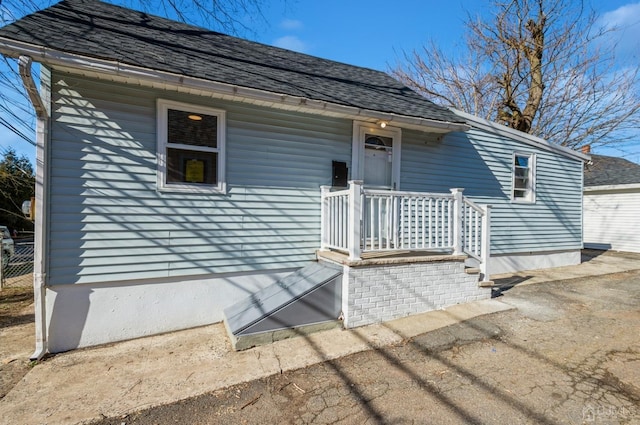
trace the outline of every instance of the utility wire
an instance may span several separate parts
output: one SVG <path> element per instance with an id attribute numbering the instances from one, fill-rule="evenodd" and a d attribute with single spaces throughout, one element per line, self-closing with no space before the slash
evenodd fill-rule
<path id="1" fill-rule="evenodd" d="M 14 133 L 18 136 L 34 146 L 36 146 L 36 143 L 18 129 L 8 122 L 4 118 L 0 116 L 0 125 L 4 126 L 5 127 Z"/>

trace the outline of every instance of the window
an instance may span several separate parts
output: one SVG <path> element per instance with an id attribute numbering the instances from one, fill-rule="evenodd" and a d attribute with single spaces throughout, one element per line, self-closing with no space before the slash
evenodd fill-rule
<path id="1" fill-rule="evenodd" d="M 181 103 L 163 100 L 158 100 L 158 189 L 163 190 L 169 190 L 199 192 L 225 192 L 224 178 L 225 111 Z"/>
<path id="2" fill-rule="evenodd" d="M 512 178 L 513 182 L 512 197 L 512 201 L 529 202 L 534 202 L 535 180 L 535 175 L 534 171 L 535 167 L 535 156 L 532 154 L 521 154 L 515 153 L 513 157 L 513 174 Z"/>

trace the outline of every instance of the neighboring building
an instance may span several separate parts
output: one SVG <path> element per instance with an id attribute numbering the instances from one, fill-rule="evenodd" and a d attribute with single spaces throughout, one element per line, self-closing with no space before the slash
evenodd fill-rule
<path id="1" fill-rule="evenodd" d="M 490 274 L 579 263 L 582 244 L 582 168 L 588 156 L 472 116 L 435 105 L 383 73 L 251 42 L 93 0 L 68 0 L 0 29 L 0 53 L 20 59 L 21 74 L 38 114 L 37 231 L 35 281 L 37 355 L 213 323 L 224 319 L 233 338 L 256 332 L 273 332 L 286 328 L 335 322 L 339 316 L 349 328 L 490 296 Z M 39 95 L 30 76 L 30 58 L 41 63 Z"/>
<path id="2" fill-rule="evenodd" d="M 585 167 L 584 180 L 584 248 L 607 249 L 622 251 L 640 252 L 640 165 L 622 158 L 599 155 L 593 154 L 591 158 L 591 163 Z"/>

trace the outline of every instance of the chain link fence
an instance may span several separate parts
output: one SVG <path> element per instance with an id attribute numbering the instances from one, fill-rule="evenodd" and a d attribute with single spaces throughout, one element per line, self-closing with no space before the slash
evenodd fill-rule
<path id="1" fill-rule="evenodd" d="M 14 252 L 10 255 L 3 255 L 2 262 L 0 269 L 0 288 L 23 286 L 29 286 L 33 284 L 34 245 L 33 238 L 14 239 Z"/>

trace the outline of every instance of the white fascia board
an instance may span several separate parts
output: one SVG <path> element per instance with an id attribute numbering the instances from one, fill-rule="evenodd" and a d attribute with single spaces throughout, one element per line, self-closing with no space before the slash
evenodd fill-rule
<path id="1" fill-rule="evenodd" d="M 165 84 L 167 89 L 192 92 L 198 90 L 206 92 L 211 96 L 236 101 L 257 104 L 277 108 L 371 122 L 382 120 L 387 121 L 388 125 L 419 130 L 427 132 L 442 133 L 465 131 L 470 129 L 469 125 L 394 114 L 331 103 L 257 89 L 244 87 L 130 65 L 115 61 L 89 57 L 51 49 L 5 38 L 0 38 L 0 53 L 12 57 L 28 55 L 35 61 L 51 66 L 89 73 L 98 78 L 106 76 L 122 78 L 122 81 L 133 79 L 142 84 L 155 86 Z"/>
<path id="2" fill-rule="evenodd" d="M 614 191 L 625 191 L 640 190 L 640 183 L 634 183 L 632 184 L 622 184 L 610 185 L 588 186 L 584 186 L 584 192 L 591 192 Z"/>
<path id="3" fill-rule="evenodd" d="M 531 146 L 554 152 L 568 157 L 586 162 L 591 160 L 590 156 L 563 146 L 551 143 L 544 139 L 498 124 L 453 108 L 448 108 L 453 112 L 471 123 L 472 126 L 526 143 Z"/>

